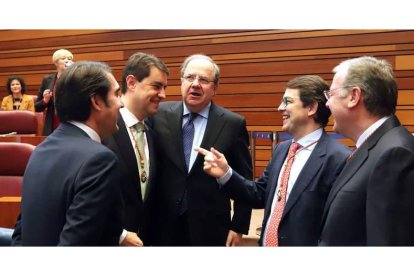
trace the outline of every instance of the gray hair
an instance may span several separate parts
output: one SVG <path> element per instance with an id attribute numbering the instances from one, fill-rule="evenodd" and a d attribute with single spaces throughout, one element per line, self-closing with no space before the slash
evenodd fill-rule
<path id="1" fill-rule="evenodd" d="M 344 76 L 343 86 L 349 88 L 354 87 L 358 87 L 361 89 L 366 109 L 373 115 L 378 116 L 388 116 L 394 114 L 396 110 L 398 91 L 397 83 L 393 71 L 392 66 L 385 60 L 381 60 L 368 56 L 361 57 L 343 61 L 333 69 L 333 72 Z M 340 95 L 345 97 L 347 92 Z"/>
<path id="2" fill-rule="evenodd" d="M 217 85 L 218 85 L 220 76 L 220 71 L 219 67 L 209 56 L 202 54 L 195 54 L 186 58 L 181 67 L 181 72 L 180 70 L 181 77 L 184 77 L 184 75 L 186 68 L 190 62 L 191 61 L 199 58 L 204 59 L 212 63 L 214 70 L 214 84 Z"/>

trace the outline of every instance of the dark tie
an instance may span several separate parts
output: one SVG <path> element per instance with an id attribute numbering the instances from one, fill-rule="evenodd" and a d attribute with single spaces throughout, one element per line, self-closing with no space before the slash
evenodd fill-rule
<path id="1" fill-rule="evenodd" d="M 286 202 L 287 190 L 288 182 L 291 170 L 295 156 L 297 151 L 300 146 L 298 143 L 294 142 L 291 145 L 289 150 L 285 167 L 283 171 L 281 180 L 280 185 L 276 194 L 277 201 L 274 205 L 273 210 L 270 216 L 266 231 L 266 235 L 265 246 L 278 246 L 278 230 L 279 226 L 283 213 Z"/>
<path id="2" fill-rule="evenodd" d="M 187 170 L 189 170 L 190 160 L 192 147 L 194 136 L 194 127 L 193 120 L 197 117 L 198 113 L 190 113 L 185 116 L 189 116 L 187 121 L 184 125 L 182 130 L 183 132 L 183 139 L 184 153 Z"/>
<path id="3" fill-rule="evenodd" d="M 183 129 L 183 139 L 184 153 L 187 170 L 188 171 L 189 171 L 189 167 L 192 147 L 192 145 L 194 137 L 194 127 L 193 120 L 197 117 L 198 113 L 189 113 L 188 115 L 187 113 L 188 118 L 187 122 L 184 124 Z M 184 191 L 178 211 L 178 215 L 183 215 L 186 211 L 188 207 L 187 196 L 187 190 L 184 190 Z"/>

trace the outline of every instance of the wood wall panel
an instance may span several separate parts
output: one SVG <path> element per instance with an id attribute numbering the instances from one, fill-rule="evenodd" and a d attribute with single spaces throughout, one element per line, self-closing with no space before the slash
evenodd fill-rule
<path id="1" fill-rule="evenodd" d="M 73 52 L 76 60 L 95 60 L 107 62 L 112 68 L 116 79 L 120 81 L 124 64 L 131 54 L 138 51 L 148 52 L 156 55 L 165 61 L 170 70 L 166 100 L 179 100 L 181 96 L 179 71 L 182 62 L 186 56 L 196 53 L 203 53 L 211 55 L 221 67 L 221 79 L 215 102 L 246 117 L 248 131 L 281 131 L 281 115 L 276 111 L 288 80 L 303 74 L 318 74 L 329 82 L 333 79 L 332 68 L 344 59 L 366 55 L 371 55 L 388 60 L 394 67 L 399 89 L 398 109 L 397 114 L 401 121 L 410 131 L 414 131 L 414 30 L 408 30 L 0 30 L 0 97 L 7 95 L 5 84 L 8 77 L 13 74 L 20 74 L 26 81 L 28 94 L 36 94 L 43 76 L 55 70 L 50 57 L 56 49 L 66 48 Z M 260 174 L 271 155 L 271 141 L 262 142 L 258 139 L 256 175 Z M 352 141 L 343 138 L 342 143 L 352 146 Z M 326 129 L 332 132 L 332 118 Z"/>

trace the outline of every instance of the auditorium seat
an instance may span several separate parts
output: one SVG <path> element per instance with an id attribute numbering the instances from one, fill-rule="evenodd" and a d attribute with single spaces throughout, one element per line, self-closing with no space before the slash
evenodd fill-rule
<path id="1" fill-rule="evenodd" d="M 35 113 L 30 111 L 0 111 L 0 134 L 8 134 L 12 133 L 19 134 L 31 134 L 36 135 L 38 132 L 38 121 Z"/>
<path id="2" fill-rule="evenodd" d="M 38 128 L 37 135 L 40 136 L 41 136 L 43 131 L 44 119 L 45 113 L 43 112 L 35 112 L 36 117 L 38 122 Z M 30 95 L 33 99 L 33 100 L 35 104 L 37 100 L 37 95 Z"/>
<path id="3" fill-rule="evenodd" d="M 28 144 L 24 143 L 4 142 L 0 142 L 0 196 L 21 196 L 21 189 L 24 172 L 27 164 L 32 152 L 35 148 L 35 146 Z"/>

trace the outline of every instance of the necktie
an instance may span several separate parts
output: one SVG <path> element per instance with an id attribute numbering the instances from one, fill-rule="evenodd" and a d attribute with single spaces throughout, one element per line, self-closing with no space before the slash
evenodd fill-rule
<path id="1" fill-rule="evenodd" d="M 288 154 L 286 164 L 284 170 L 282 174 L 281 182 L 276 195 L 277 197 L 277 201 L 274 205 L 267 227 L 265 245 L 268 246 L 278 246 L 278 229 L 286 203 L 286 199 L 288 182 L 290 173 L 294 160 L 297 151 L 300 146 L 299 144 L 295 142 L 291 144 Z"/>
<path id="2" fill-rule="evenodd" d="M 198 113 L 190 113 L 185 116 L 189 116 L 187 121 L 184 125 L 182 130 L 183 132 L 183 141 L 184 153 L 187 170 L 188 172 L 189 170 L 191 153 L 194 136 L 194 125 L 193 121 L 198 115 Z M 181 200 L 181 204 L 180 204 L 178 213 L 180 216 L 185 213 L 188 207 L 187 196 L 187 190 L 184 190 L 184 192 Z"/>
<path id="3" fill-rule="evenodd" d="M 183 143 L 185 160 L 188 172 L 189 170 L 190 160 L 192 147 L 194 136 L 194 127 L 193 120 L 197 117 L 198 113 L 189 113 L 188 116 L 189 116 L 187 121 L 184 125 L 182 130 L 183 132 Z"/>
<path id="4" fill-rule="evenodd" d="M 146 189 L 147 179 L 148 178 L 147 173 L 149 170 L 149 168 L 147 160 L 145 153 L 145 142 L 144 138 L 145 134 L 145 128 L 143 122 L 139 122 L 135 125 L 136 135 L 135 134 L 134 137 L 136 144 L 136 149 L 138 153 L 137 160 L 138 160 L 140 180 L 140 184 L 142 199 L 144 199 Z"/>

